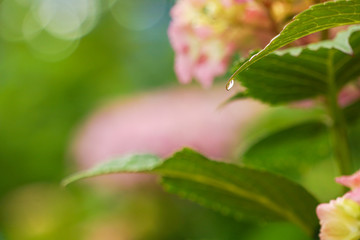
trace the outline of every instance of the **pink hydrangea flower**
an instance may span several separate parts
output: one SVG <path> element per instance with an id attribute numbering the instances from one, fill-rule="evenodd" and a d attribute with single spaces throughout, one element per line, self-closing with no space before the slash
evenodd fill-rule
<path id="1" fill-rule="evenodd" d="M 319 235 L 321 240 L 356 240 L 360 239 L 360 170 L 354 174 L 350 176 L 344 176 L 336 178 L 337 182 L 352 189 L 351 191 L 347 193 L 343 196 L 336 199 L 337 200 L 332 200 L 328 203 L 322 203 L 317 207 L 316 212 L 320 221 L 321 226 L 320 235 Z"/>
<path id="2" fill-rule="evenodd" d="M 210 87 L 215 77 L 224 74 L 227 69 L 230 59 L 236 49 L 235 44 L 236 37 L 234 33 L 237 29 L 236 25 L 239 25 L 240 18 L 236 17 L 244 11 L 244 3 L 249 0 L 214 0 L 210 1 L 198 0 L 178 0 L 176 4 L 171 11 L 172 20 L 169 26 L 168 33 L 171 44 L 175 52 L 175 71 L 180 82 L 185 83 L 189 83 L 194 77 L 205 87 Z"/>
<path id="3" fill-rule="evenodd" d="M 353 200 L 346 197 L 340 197 L 335 200 L 331 200 L 330 203 L 325 203 L 318 206 L 316 211 L 318 216 L 320 220 L 321 227 L 320 236 L 319 234 L 321 240 L 356 240 L 360 239 L 360 205 Z"/>
<path id="4" fill-rule="evenodd" d="M 231 56 L 234 50 L 233 45 L 225 43 L 213 37 L 208 37 L 203 42 L 200 36 L 207 36 L 212 29 L 200 28 L 196 29 L 197 37 L 194 32 L 189 32 L 187 28 L 180 26 L 175 23 L 171 23 L 168 32 L 173 47 L 176 53 L 175 64 L 175 71 L 180 82 L 183 83 L 187 83 L 191 82 L 192 78 L 196 78 L 205 88 L 211 86 L 215 77 L 225 73 Z"/>
<path id="5" fill-rule="evenodd" d="M 194 78 L 198 80 L 203 86 L 207 87 L 211 85 L 215 77 L 219 76 L 225 73 L 231 58 L 236 51 L 246 54 L 248 50 L 265 46 L 273 36 L 277 34 L 288 21 L 289 17 L 294 15 L 313 3 L 310 1 L 280 1 L 264 0 L 260 1 L 246 0 L 178 0 L 171 11 L 171 16 L 172 20 L 169 26 L 168 33 L 171 44 L 175 52 L 175 71 L 180 82 L 185 83 L 189 83 Z M 307 39 L 313 41 L 319 37 Z"/>

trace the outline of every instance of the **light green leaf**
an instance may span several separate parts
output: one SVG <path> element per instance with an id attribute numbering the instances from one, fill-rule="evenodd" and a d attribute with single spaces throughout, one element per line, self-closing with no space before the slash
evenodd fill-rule
<path id="1" fill-rule="evenodd" d="M 221 162 L 212 161 L 201 155 L 189 149 L 185 149 L 164 161 L 162 161 L 150 155 L 139 155 L 116 160 L 103 164 L 88 171 L 76 174 L 65 180 L 65 184 L 84 178 L 108 173 L 135 172 L 155 173 L 163 177 L 163 183 L 166 189 L 198 203 L 231 216 L 238 218 L 245 218 L 267 220 L 283 220 L 293 222 L 310 235 L 314 233 L 318 223 L 315 213 L 315 209 L 318 203 L 316 199 L 306 191 L 303 187 L 284 178 L 265 172 L 235 165 Z"/>
<path id="2" fill-rule="evenodd" d="M 353 26 L 346 31 L 339 33 L 335 39 L 331 41 L 325 41 L 303 47 L 292 48 L 281 51 L 277 51 L 269 55 L 239 74 L 237 78 L 246 89 L 245 93 L 252 97 L 271 104 L 279 104 L 311 98 L 321 95 L 328 95 L 330 83 L 329 79 L 334 79 L 338 90 L 350 81 L 356 79 L 360 74 L 360 26 Z M 352 55 L 347 54 L 352 51 Z"/>
<path id="3" fill-rule="evenodd" d="M 86 178 L 108 174 L 123 172 L 130 172 L 128 173 L 137 172 L 148 172 L 154 169 L 162 163 L 161 159 L 153 155 L 147 154 L 142 155 L 131 155 L 127 156 L 104 163 L 101 164 L 91 169 L 81 172 L 72 175 L 65 179 L 61 184 L 65 186 L 75 181 Z"/>
<path id="4" fill-rule="evenodd" d="M 234 78 L 237 74 L 241 72 L 257 61 L 274 51 L 300 38 L 316 32 L 339 26 L 355 24 L 360 23 L 360 0 L 340 0 L 338 1 L 330 1 L 320 4 L 314 5 L 308 9 L 299 14 L 288 24 L 284 28 L 276 37 L 272 39 L 268 45 L 262 50 L 253 56 L 240 67 L 236 71 L 231 78 Z M 348 50 L 346 46 L 343 47 Z"/>

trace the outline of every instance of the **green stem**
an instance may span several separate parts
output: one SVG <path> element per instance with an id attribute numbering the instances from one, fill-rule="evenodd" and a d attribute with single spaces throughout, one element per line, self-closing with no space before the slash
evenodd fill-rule
<path id="1" fill-rule="evenodd" d="M 332 141 L 334 152 L 334 157 L 338 164 L 341 175 L 348 175 L 352 173 L 352 165 L 349 147 L 349 143 L 347 133 L 347 128 L 345 119 L 342 110 L 338 104 L 338 92 L 336 84 L 333 63 L 333 58 L 334 52 L 330 51 L 329 55 L 329 59 L 327 64 L 328 74 L 328 82 L 329 86 L 327 100 L 330 118 L 332 119 L 330 128 L 332 136 Z"/>

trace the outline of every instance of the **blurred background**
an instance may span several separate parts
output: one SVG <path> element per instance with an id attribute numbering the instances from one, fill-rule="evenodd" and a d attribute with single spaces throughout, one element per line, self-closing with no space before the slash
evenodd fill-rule
<path id="1" fill-rule="evenodd" d="M 280 233 L 283 239 L 306 239 L 299 229 L 289 224 L 283 223 L 260 225 L 236 221 L 164 192 L 152 177 L 135 175 L 119 177 L 105 177 L 79 183 L 65 189 L 60 186 L 61 179 L 73 172 L 91 166 L 110 157 L 136 152 L 149 152 L 166 157 L 185 146 L 189 146 L 215 159 L 235 159 L 236 147 L 240 140 L 237 130 L 265 107 L 255 102 L 243 101 L 218 108 L 229 96 L 224 90 L 224 81 L 218 80 L 213 88 L 205 90 L 197 84 L 183 86 L 178 83 L 173 70 L 174 56 L 167 37 L 170 9 L 175 1 L 159 0 L 1 0 L 0 5 L 0 236 L 0 240 L 54 240 L 58 239 L 91 240 L 168 239 L 275 239 Z"/>

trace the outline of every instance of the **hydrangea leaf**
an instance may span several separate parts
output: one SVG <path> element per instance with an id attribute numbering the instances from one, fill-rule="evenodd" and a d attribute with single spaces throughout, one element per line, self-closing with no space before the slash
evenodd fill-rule
<path id="1" fill-rule="evenodd" d="M 291 108 L 279 107 L 272 109 L 250 125 L 244 133 L 240 158 L 242 162 L 248 166 L 267 170 L 287 177 L 293 180 L 297 181 L 312 168 L 316 165 L 328 160 L 332 158 L 332 150 L 329 138 L 329 133 L 326 124 L 328 123 L 325 110 L 323 109 L 297 109 Z M 359 153 L 357 143 L 360 141 L 356 137 L 359 124 L 360 100 L 355 102 L 343 108 L 344 115 L 349 127 L 349 134 L 353 159 L 359 159 Z"/>
<path id="2" fill-rule="evenodd" d="M 339 26 L 355 24 L 360 23 L 360 0 L 340 0 L 338 1 L 330 1 L 312 6 L 308 9 L 295 16 L 293 20 L 285 26 L 283 30 L 275 37 L 270 42 L 265 48 L 252 57 L 237 69 L 231 78 L 235 77 L 239 73 L 246 69 L 259 60 L 274 51 L 300 38 L 316 32 Z"/>
<path id="3" fill-rule="evenodd" d="M 282 177 L 267 172 L 261 171 L 226 163 L 213 161 L 189 149 L 185 149 L 164 161 L 150 155 L 139 155 L 127 157 L 123 159 L 117 159 L 84 172 L 73 175 L 64 181 L 65 184 L 84 178 L 111 173 L 134 172 L 153 173 L 161 176 L 163 184 L 168 191 L 173 192 L 207 207 L 238 218 L 245 218 L 265 220 L 290 221 L 299 226 L 311 236 L 319 225 L 315 213 L 315 209 L 318 203 L 316 199 L 301 186 Z"/>
<path id="4" fill-rule="evenodd" d="M 350 124 L 356 123 L 356 121 L 358 121 L 360 117 L 360 100 L 357 100 L 343 109 L 345 118 L 346 118 L 346 121 Z"/>
<path id="5" fill-rule="evenodd" d="M 246 89 L 245 93 L 252 97 L 271 104 L 279 104 L 306 99 L 328 94 L 330 85 L 328 79 L 335 79 L 336 88 L 339 89 L 347 83 L 360 75 L 360 26 L 352 26 L 347 30 L 338 34 L 335 39 L 321 42 L 303 47 L 297 47 L 275 52 L 268 55 L 244 71 L 238 74 L 236 78 Z"/>
<path id="6" fill-rule="evenodd" d="M 327 134 L 327 128 L 325 124 L 315 121 L 307 121 L 287 128 L 269 135 L 255 142 L 244 151 L 241 157 L 242 161 L 248 166 L 256 167 L 268 170 L 285 176 L 291 179 L 299 180 L 302 174 L 307 171 L 313 166 L 322 161 L 329 159 L 332 155 L 330 145 Z"/>

